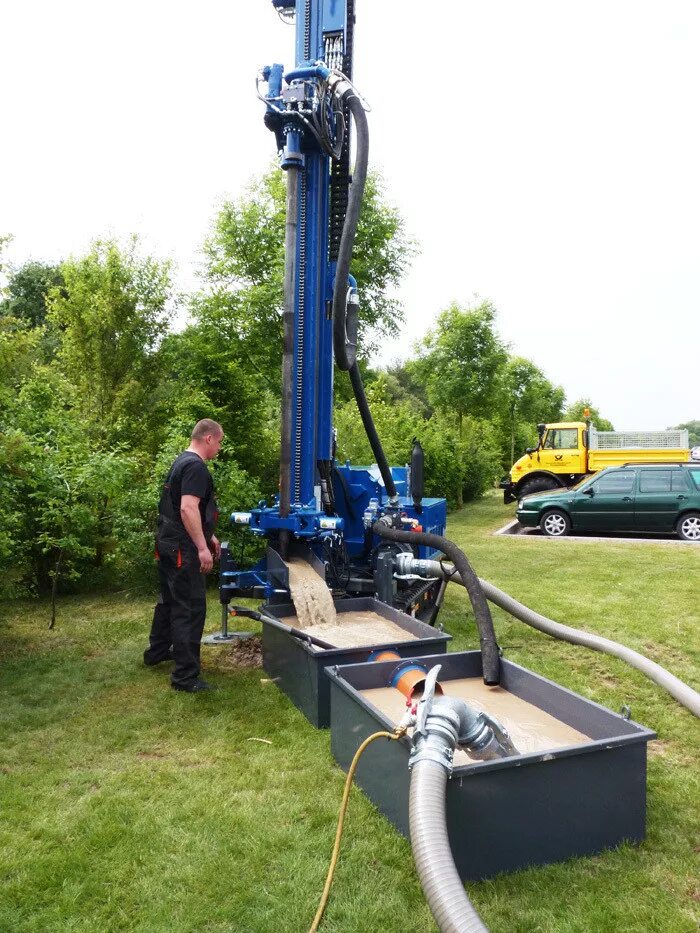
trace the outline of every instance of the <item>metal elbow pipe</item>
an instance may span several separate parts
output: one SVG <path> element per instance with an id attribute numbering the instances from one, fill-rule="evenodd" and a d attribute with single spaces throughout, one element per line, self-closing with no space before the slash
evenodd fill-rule
<path id="1" fill-rule="evenodd" d="M 464 748 L 471 757 L 480 760 L 490 760 L 507 757 L 518 753 L 503 726 L 483 711 L 476 710 L 459 697 L 435 696 L 426 723 L 427 736 L 417 739 L 414 754 L 414 761 L 419 758 L 426 743 L 433 744 L 431 737 L 439 736 L 441 741 L 446 741 L 450 750 L 449 761 L 455 747 Z"/>

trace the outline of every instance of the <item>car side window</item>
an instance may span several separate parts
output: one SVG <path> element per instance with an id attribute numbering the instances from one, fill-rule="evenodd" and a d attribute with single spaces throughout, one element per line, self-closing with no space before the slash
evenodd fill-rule
<path id="1" fill-rule="evenodd" d="M 700 469 L 693 469 L 689 471 L 694 482 L 697 488 L 700 489 Z"/>
<path id="2" fill-rule="evenodd" d="M 626 494 L 632 492 L 636 475 L 634 471 L 618 471 L 600 477 L 592 486 L 597 494 Z"/>
<path id="3" fill-rule="evenodd" d="M 544 449 L 577 449 L 578 445 L 578 429 L 556 429 L 548 431 L 544 446 Z"/>
<path id="4" fill-rule="evenodd" d="M 676 492 L 682 492 L 687 491 L 688 487 L 685 475 L 683 471 L 676 471 L 672 473 L 671 491 Z"/>
<path id="5" fill-rule="evenodd" d="M 650 471 L 642 471 L 640 474 L 640 484 L 639 489 L 641 493 L 666 493 L 671 491 L 671 471 L 656 470 Z"/>

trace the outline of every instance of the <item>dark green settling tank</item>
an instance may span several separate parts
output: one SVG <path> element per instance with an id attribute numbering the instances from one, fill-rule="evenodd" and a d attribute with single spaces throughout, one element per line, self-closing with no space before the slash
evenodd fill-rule
<path id="1" fill-rule="evenodd" d="M 267 623 L 262 621 L 263 666 L 266 673 L 316 727 L 327 728 L 330 724 L 330 685 L 325 673 L 327 666 L 353 664 L 366 661 L 374 651 L 390 649 L 405 657 L 445 653 L 450 636 L 372 597 L 334 600 L 336 611 L 341 616 L 346 613 L 371 612 L 387 620 L 412 637 L 409 641 L 383 640 L 375 644 L 352 647 L 317 650 Z M 291 625 L 295 625 L 296 611 L 292 603 L 275 603 L 272 608 L 276 616 Z"/>
<path id="2" fill-rule="evenodd" d="M 447 695 L 458 695 L 502 720 L 521 755 L 490 761 L 472 761 L 462 752 L 455 753 L 454 767 L 447 789 L 447 824 L 452 854 L 463 881 L 487 878 L 499 873 L 596 853 L 624 842 L 641 842 L 645 836 L 647 743 L 655 733 L 507 660 L 502 660 L 500 687 L 485 687 L 481 678 L 481 653 L 474 651 L 415 658 L 427 666 L 443 665 L 438 680 Z M 389 685 L 397 664 L 396 660 L 329 667 L 326 672 L 330 684 L 332 753 L 346 771 L 359 744 L 376 730 L 393 730 L 406 699 L 394 697 Z M 408 814 L 410 738 L 373 743 L 361 757 L 355 778 L 367 795 L 400 832 L 408 836 Z"/>

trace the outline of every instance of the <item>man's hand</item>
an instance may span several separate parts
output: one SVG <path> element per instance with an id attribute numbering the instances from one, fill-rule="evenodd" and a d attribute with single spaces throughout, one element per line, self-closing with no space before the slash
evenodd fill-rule
<path id="1" fill-rule="evenodd" d="M 206 547 L 199 549 L 198 556 L 200 563 L 200 571 L 205 574 L 207 574 L 213 569 L 213 557 L 208 547 Z"/>
<path id="2" fill-rule="evenodd" d="M 214 560 L 219 560 L 221 555 L 221 545 L 216 536 L 212 535 L 209 545 L 211 552 L 213 556 Z"/>

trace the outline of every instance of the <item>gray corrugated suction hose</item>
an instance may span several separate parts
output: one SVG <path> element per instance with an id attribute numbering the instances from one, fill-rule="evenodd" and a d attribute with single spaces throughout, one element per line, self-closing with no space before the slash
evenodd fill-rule
<path id="1" fill-rule="evenodd" d="M 489 582 L 479 578 L 482 590 L 487 599 L 521 621 L 553 637 L 617 657 L 642 673 L 665 690 L 696 716 L 700 718 L 700 694 L 667 670 L 643 655 L 615 641 L 558 623 L 532 610 Z M 429 560 L 413 560 L 404 564 L 401 570 L 444 579 L 464 585 L 457 571 L 441 562 Z"/>
<path id="2" fill-rule="evenodd" d="M 581 645 L 617 657 L 636 669 L 663 688 L 696 716 L 700 718 L 700 694 L 657 663 L 621 644 L 603 637 L 564 625 L 535 612 L 486 581 L 480 580 L 485 595 L 490 601 L 518 619 L 551 636 L 571 643 Z"/>
<path id="3" fill-rule="evenodd" d="M 447 831 L 445 810 L 446 800 L 447 770 L 442 765 L 430 760 L 416 762 L 411 773 L 409 800 L 409 814 L 410 836 L 414 859 L 418 875 L 432 914 L 441 933 L 476 933 L 487 930 L 468 898 L 454 864 Z"/>

